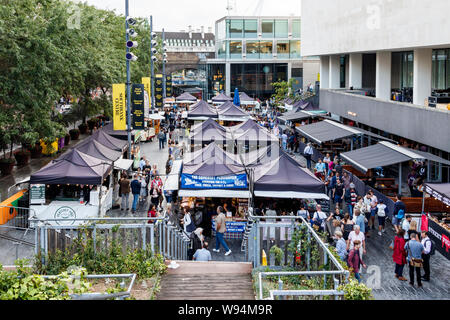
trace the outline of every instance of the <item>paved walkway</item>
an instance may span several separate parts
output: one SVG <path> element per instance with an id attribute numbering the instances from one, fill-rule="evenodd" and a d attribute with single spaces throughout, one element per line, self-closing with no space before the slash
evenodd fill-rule
<path id="1" fill-rule="evenodd" d="M 157 296 L 157 300 L 254 300 L 255 296 L 252 284 L 252 276 L 251 278 L 252 267 L 251 263 L 208 262 L 202 262 L 176 261 L 181 266 L 176 269 L 168 269 L 168 271 L 163 277 L 161 281 L 161 289 Z"/>

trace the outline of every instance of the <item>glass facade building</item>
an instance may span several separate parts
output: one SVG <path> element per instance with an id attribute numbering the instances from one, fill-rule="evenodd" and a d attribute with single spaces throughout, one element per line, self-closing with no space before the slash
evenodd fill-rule
<path id="1" fill-rule="evenodd" d="M 300 62 L 301 58 L 301 22 L 300 17 L 225 17 L 216 22 L 216 59 L 207 61 L 210 65 L 208 75 L 210 84 L 207 98 L 209 99 L 218 93 L 217 75 L 219 69 L 225 88 L 223 92 L 230 94 L 237 88 L 253 97 L 264 99 L 270 97 L 273 93 L 272 82 L 289 80 L 294 67 L 292 62 L 297 61 L 296 71 L 302 68 Z"/>

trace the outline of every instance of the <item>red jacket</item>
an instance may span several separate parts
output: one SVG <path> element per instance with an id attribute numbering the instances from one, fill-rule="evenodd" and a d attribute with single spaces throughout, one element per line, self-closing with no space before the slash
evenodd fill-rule
<path id="1" fill-rule="evenodd" d="M 405 246 L 405 239 L 401 237 L 395 236 L 394 243 L 393 257 L 393 261 L 397 264 L 401 265 L 405 265 L 406 263 L 406 252 L 404 248 Z"/>

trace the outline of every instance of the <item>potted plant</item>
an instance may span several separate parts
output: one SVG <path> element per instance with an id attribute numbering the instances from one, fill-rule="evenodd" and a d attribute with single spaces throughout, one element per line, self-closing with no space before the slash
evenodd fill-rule
<path id="1" fill-rule="evenodd" d="M 70 143 L 71 139 L 71 135 L 68 133 L 64 136 L 65 142 L 65 146 L 68 146 Z"/>
<path id="2" fill-rule="evenodd" d="M 88 129 L 88 125 L 85 123 L 83 123 L 79 125 L 78 128 L 80 132 L 80 134 L 86 134 Z"/>
<path id="3" fill-rule="evenodd" d="M 33 159 L 40 158 L 42 155 L 42 145 L 41 147 L 40 143 L 37 143 L 29 149 L 31 155 L 31 159 Z"/>
<path id="4" fill-rule="evenodd" d="M 74 140 L 74 141 L 79 139 L 80 134 L 80 130 L 78 129 L 71 129 L 69 132 L 71 139 Z"/>
<path id="5" fill-rule="evenodd" d="M 14 152 L 14 156 L 17 162 L 17 165 L 20 166 L 27 165 L 29 162 L 31 156 L 31 152 L 30 151 L 25 149 L 22 149 Z"/>
<path id="6" fill-rule="evenodd" d="M 95 119 L 91 119 L 87 121 L 87 124 L 90 131 L 92 131 L 95 126 L 98 126 L 98 121 L 95 120 Z"/>

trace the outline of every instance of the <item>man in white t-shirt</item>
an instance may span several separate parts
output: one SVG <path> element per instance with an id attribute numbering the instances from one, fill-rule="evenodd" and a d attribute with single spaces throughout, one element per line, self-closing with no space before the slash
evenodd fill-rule
<path id="1" fill-rule="evenodd" d="M 405 218 L 402 223 L 401 227 L 405 232 L 404 238 L 405 240 L 409 240 L 409 236 L 408 231 L 410 227 L 410 223 L 412 219 L 411 215 L 406 215 Z"/>
<path id="2" fill-rule="evenodd" d="M 325 230 L 326 219 L 328 218 L 327 214 L 322 211 L 321 209 L 321 205 L 317 205 L 316 208 L 316 212 L 315 212 L 312 220 L 316 223 L 320 223 L 320 227 L 319 231 L 321 231 Z"/>
<path id="3" fill-rule="evenodd" d="M 366 253 L 365 238 L 364 233 L 360 232 L 360 228 L 358 224 L 354 226 L 354 231 L 351 231 L 348 237 L 347 244 L 347 250 L 352 250 L 354 247 L 354 241 L 358 240 L 360 241 L 362 245 L 360 248 L 360 257 L 362 257 Z"/>

